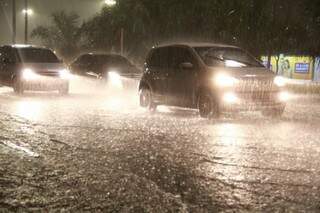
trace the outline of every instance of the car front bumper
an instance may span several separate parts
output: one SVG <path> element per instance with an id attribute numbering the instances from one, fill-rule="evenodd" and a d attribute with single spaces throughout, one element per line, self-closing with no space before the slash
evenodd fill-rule
<path id="1" fill-rule="evenodd" d="M 258 111 L 268 109 L 281 108 L 285 107 L 290 95 L 284 91 L 276 91 L 278 92 L 259 93 L 245 92 L 247 93 L 227 92 L 223 93 L 220 97 L 220 110 L 223 111 Z"/>
<path id="2" fill-rule="evenodd" d="M 20 83 L 24 90 L 35 91 L 49 91 L 58 90 L 65 87 L 69 85 L 69 81 L 67 80 L 62 79 L 58 77 L 42 77 L 42 76 L 38 78 L 33 80 L 27 80 L 23 79 Z"/>

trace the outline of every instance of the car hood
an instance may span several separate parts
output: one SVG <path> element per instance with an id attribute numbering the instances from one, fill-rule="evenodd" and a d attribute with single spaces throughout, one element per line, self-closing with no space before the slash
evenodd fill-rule
<path id="1" fill-rule="evenodd" d="M 65 68 L 64 64 L 60 63 L 24 63 L 20 65 L 22 66 L 20 67 L 28 68 L 32 69 L 38 72 L 54 72 L 58 72 L 63 69 L 65 69 Z"/>
<path id="2" fill-rule="evenodd" d="M 244 78 L 258 78 L 256 79 L 265 78 L 274 78 L 276 75 L 271 71 L 266 68 L 262 67 L 252 67 L 234 68 L 228 68 L 224 67 L 222 68 L 213 68 L 209 70 L 211 70 L 216 74 L 220 73 L 224 73 L 233 77 L 241 79 Z"/>

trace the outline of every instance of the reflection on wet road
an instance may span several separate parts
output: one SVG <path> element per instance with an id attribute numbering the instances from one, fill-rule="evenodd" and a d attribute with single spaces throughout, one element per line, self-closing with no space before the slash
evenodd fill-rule
<path id="1" fill-rule="evenodd" d="M 100 89 L 97 95 L 92 88 L 87 94 L 75 89 L 70 96 L 63 97 L 53 93 L 28 93 L 22 97 L 14 95 L 9 88 L 0 88 L 0 201 L 0 209 L 15 211 L 51 210 L 121 212 L 188 212 L 245 211 L 256 212 L 285 211 L 320 211 L 320 160 L 320 97 L 297 96 L 290 102 L 283 119 L 266 119 L 258 113 L 245 113 L 238 115 L 227 115 L 218 120 L 210 121 L 199 118 L 196 111 L 164 107 L 160 107 L 157 113 L 150 114 L 139 108 L 135 90 L 125 94 L 118 92 L 104 92 Z M 6 141 L 39 154 L 39 157 L 30 156 L 21 150 L 8 147 Z"/>

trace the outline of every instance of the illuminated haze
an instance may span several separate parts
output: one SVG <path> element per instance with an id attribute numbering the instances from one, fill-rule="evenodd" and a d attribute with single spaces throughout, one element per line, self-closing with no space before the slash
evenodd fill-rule
<path id="1" fill-rule="evenodd" d="M 39 25 L 50 25 L 50 15 L 54 12 L 63 10 L 69 12 L 73 12 L 77 13 L 80 17 L 80 23 L 86 19 L 89 18 L 98 12 L 103 6 L 103 0 L 29 0 L 29 7 L 35 12 L 30 18 L 29 25 L 30 29 L 29 32 L 31 32 L 33 28 Z M 12 39 L 11 35 L 12 13 L 12 6 L 11 4 L 12 0 L 0 0 L 0 45 L 3 44 L 11 43 Z M 24 0 L 16 0 L 17 20 L 17 43 L 22 43 L 24 36 L 24 18 L 22 12 L 24 5 Z"/>

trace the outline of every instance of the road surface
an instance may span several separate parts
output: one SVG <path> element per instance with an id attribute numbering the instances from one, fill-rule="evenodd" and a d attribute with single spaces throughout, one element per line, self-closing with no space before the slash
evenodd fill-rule
<path id="1" fill-rule="evenodd" d="M 88 89 L 82 86 L 73 90 L 69 96 L 62 97 L 54 93 L 28 93 L 23 96 L 17 96 L 8 88 L 0 87 L 0 211 L 31 211 L 56 211 L 77 212 L 81 211 L 110 212 L 236 212 L 320 212 L 320 96 L 293 96 L 282 119 L 271 119 L 262 117 L 259 113 L 245 113 L 238 115 L 227 115 L 218 120 L 211 121 L 199 118 L 196 111 L 161 107 L 155 114 L 150 114 L 138 107 L 136 93 L 131 91 L 124 95 L 111 94 L 100 90 L 97 95 L 94 88 Z"/>

